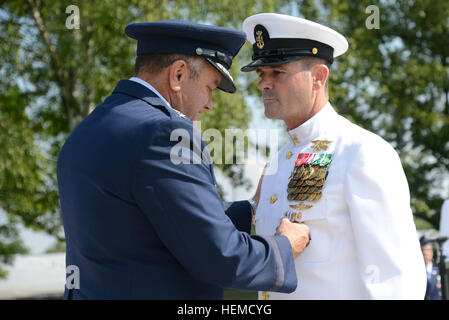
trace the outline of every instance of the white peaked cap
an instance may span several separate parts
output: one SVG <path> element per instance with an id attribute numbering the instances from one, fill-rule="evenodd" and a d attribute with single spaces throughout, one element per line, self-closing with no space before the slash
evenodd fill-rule
<path id="1" fill-rule="evenodd" d="M 284 58 L 289 57 L 284 63 L 306 56 L 313 56 L 322 58 L 332 63 L 334 58 L 341 55 L 347 51 L 348 47 L 348 42 L 344 36 L 332 29 L 323 25 L 301 18 L 287 15 L 272 13 L 261 13 L 246 18 L 243 23 L 243 30 L 246 34 L 247 38 L 253 45 L 254 52 L 253 59 L 255 63 L 259 59 L 265 59 L 266 65 L 270 65 L 267 61 L 273 60 L 272 66 L 275 59 L 280 57 Z M 258 66 L 264 64 L 259 61 Z M 252 63 L 246 67 L 252 67 Z"/>

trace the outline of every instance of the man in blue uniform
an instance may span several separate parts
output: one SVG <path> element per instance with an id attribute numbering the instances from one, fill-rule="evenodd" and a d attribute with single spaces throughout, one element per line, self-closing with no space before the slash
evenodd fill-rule
<path id="1" fill-rule="evenodd" d="M 421 248 L 423 255 L 426 268 L 427 279 L 427 283 L 425 296 L 424 300 L 442 300 L 441 286 L 441 282 L 439 270 L 438 266 L 433 266 L 433 248 L 432 244 L 427 237 L 423 236 L 420 239 Z"/>
<path id="2" fill-rule="evenodd" d="M 251 207 L 248 201 L 235 202 L 225 209 L 216 190 L 216 183 L 207 150 L 192 123 L 205 110 L 213 108 L 211 91 L 217 87 L 223 91 L 234 92 L 236 88 L 228 71 L 235 56 L 245 41 L 245 35 L 241 31 L 175 20 L 130 24 L 125 30 L 127 35 L 137 40 L 137 55 L 134 78 L 119 81 L 113 92 L 71 134 L 60 152 L 57 171 L 61 207 L 67 246 L 66 264 L 78 266 L 80 276 L 79 287 L 65 289 L 65 299 L 222 299 L 224 287 L 252 290 L 291 292 L 298 286 L 293 258 L 300 254 L 309 240 L 309 231 L 306 225 L 281 220 L 276 236 L 250 235 Z"/>

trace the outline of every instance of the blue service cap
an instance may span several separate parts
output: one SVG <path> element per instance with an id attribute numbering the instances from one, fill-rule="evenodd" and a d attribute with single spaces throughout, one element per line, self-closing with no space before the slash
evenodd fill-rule
<path id="1" fill-rule="evenodd" d="M 218 88 L 226 92 L 235 93 L 236 89 L 233 79 L 228 70 L 231 66 L 232 60 L 237 54 L 245 42 L 246 36 L 244 32 L 234 29 L 201 24 L 180 20 L 168 20 L 164 21 L 134 23 L 130 24 L 125 28 L 125 32 L 129 37 L 137 40 L 137 55 L 148 54 L 184 54 L 203 57 L 223 76 Z"/>
<path id="2" fill-rule="evenodd" d="M 420 245 L 423 246 L 424 246 L 431 243 L 428 238 L 424 235 L 420 237 L 419 242 L 420 240 Z"/>

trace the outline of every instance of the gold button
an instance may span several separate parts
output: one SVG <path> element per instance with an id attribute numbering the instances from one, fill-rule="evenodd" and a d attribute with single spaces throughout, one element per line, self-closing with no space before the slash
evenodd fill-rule
<path id="1" fill-rule="evenodd" d="M 269 298 L 269 296 L 268 292 L 263 292 L 261 295 L 261 300 L 268 300 Z"/>
<path id="2" fill-rule="evenodd" d="M 270 199 L 270 203 L 272 204 L 276 202 L 277 200 L 277 196 L 276 195 L 272 195 Z"/>
<path id="3" fill-rule="evenodd" d="M 317 48 L 314 48 L 313 47 L 312 52 L 315 56 L 318 52 L 318 49 Z"/>
<path id="4" fill-rule="evenodd" d="M 295 133 L 293 136 L 293 141 L 294 139 L 295 144 L 299 144 L 300 142 L 300 141 L 296 135 Z"/>
<path id="5" fill-rule="evenodd" d="M 290 151 L 286 154 L 286 159 L 290 159 L 293 153 Z"/>

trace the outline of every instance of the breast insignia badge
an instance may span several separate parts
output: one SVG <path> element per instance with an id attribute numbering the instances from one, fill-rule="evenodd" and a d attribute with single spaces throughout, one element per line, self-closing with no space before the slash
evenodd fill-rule
<path id="1" fill-rule="evenodd" d="M 332 160 L 332 154 L 328 154 L 300 153 L 295 163 L 295 166 L 290 176 L 287 191 L 287 199 L 290 201 L 301 201 L 316 202 L 320 200 L 322 196 L 322 189 L 328 173 L 328 169 Z"/>
<path id="2" fill-rule="evenodd" d="M 315 140 L 311 142 L 314 144 L 313 149 L 314 152 L 318 152 L 323 150 L 327 150 L 330 143 L 334 142 L 333 141 L 323 140 Z"/>
<path id="3" fill-rule="evenodd" d="M 294 205 L 290 205 L 291 208 L 297 210 L 302 211 L 300 210 L 305 210 L 309 209 L 313 207 L 312 205 L 307 205 L 302 202 L 302 203 Z"/>

